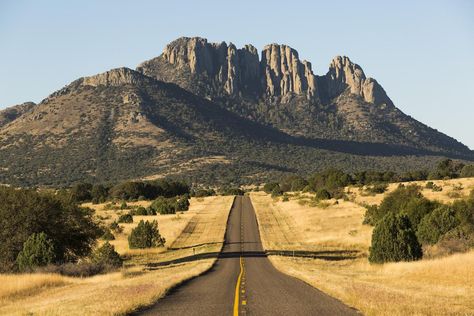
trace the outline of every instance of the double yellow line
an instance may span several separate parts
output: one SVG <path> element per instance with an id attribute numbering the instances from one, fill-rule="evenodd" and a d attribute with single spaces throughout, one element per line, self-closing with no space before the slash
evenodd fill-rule
<path id="1" fill-rule="evenodd" d="M 236 286 L 235 291 L 234 304 L 234 308 L 233 315 L 235 316 L 239 315 L 240 295 L 240 293 L 241 281 L 244 270 L 243 263 L 243 259 L 244 258 L 240 257 L 240 272 L 238 277 Z"/>

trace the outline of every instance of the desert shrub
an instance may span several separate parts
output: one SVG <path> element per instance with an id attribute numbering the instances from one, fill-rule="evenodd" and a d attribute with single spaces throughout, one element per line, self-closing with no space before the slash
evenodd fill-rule
<path id="1" fill-rule="evenodd" d="M 461 177 L 474 177 L 474 165 L 467 165 L 463 167 L 460 174 Z"/>
<path id="2" fill-rule="evenodd" d="M 157 213 L 164 214 L 175 214 L 176 212 L 176 199 L 174 198 L 168 198 L 160 197 L 155 200 L 154 200 L 150 206 L 150 209 Z"/>
<path id="3" fill-rule="evenodd" d="M 440 238 L 449 231 L 459 225 L 460 221 L 456 218 L 455 211 L 451 207 L 447 206 L 440 206 L 431 213 L 424 217 L 421 221 L 418 227 L 417 231 L 417 235 L 419 239 L 422 243 L 431 244 L 437 243 Z"/>
<path id="4" fill-rule="evenodd" d="M 412 261 L 422 258 L 422 248 L 407 216 L 403 215 L 396 215 L 392 213 L 388 213 L 376 224 L 372 236 L 372 241 L 370 249 L 369 262 L 377 263 L 406 261 Z"/>
<path id="5" fill-rule="evenodd" d="M 203 197 L 212 196 L 216 195 L 216 194 L 215 190 L 211 189 L 206 189 L 199 188 L 191 190 L 191 196 L 196 197 Z"/>
<path id="6" fill-rule="evenodd" d="M 316 192 L 316 196 L 315 194 L 316 199 L 320 200 L 324 200 L 332 198 L 331 197 L 331 195 L 329 191 L 325 189 L 318 189 Z"/>
<path id="7" fill-rule="evenodd" d="M 268 182 L 270 183 L 265 183 L 265 185 L 263 187 L 263 191 L 268 194 L 271 194 L 273 190 L 277 187 L 279 188 L 280 187 L 278 182 Z"/>
<path id="8" fill-rule="evenodd" d="M 115 236 L 112 233 L 110 229 L 106 229 L 104 233 L 101 237 L 101 239 L 108 241 L 113 240 L 115 240 Z"/>
<path id="9" fill-rule="evenodd" d="M 442 187 L 437 185 L 433 182 L 432 181 L 428 181 L 425 186 L 425 188 L 430 189 L 434 192 L 438 192 L 442 191 Z"/>
<path id="10" fill-rule="evenodd" d="M 388 186 L 388 184 L 386 183 L 378 183 L 367 187 L 366 190 L 368 193 L 375 194 L 379 194 L 383 193 L 387 190 Z"/>
<path id="11" fill-rule="evenodd" d="M 32 234 L 44 232 L 53 245 L 54 251 L 54 262 L 63 262 L 74 261 L 89 254 L 98 237 L 102 234 L 102 230 L 93 218 L 93 210 L 80 207 L 70 200 L 61 198 L 45 192 L 40 193 L 33 190 L 17 189 L 0 186 L 0 271 L 8 271 L 13 269 L 18 255 L 23 248 L 24 243 Z"/>
<path id="12" fill-rule="evenodd" d="M 401 211 L 402 213 L 407 215 L 414 230 L 416 230 L 420 222 L 425 216 L 429 214 L 441 204 L 435 201 L 431 201 L 423 197 L 424 198 L 415 198 L 410 200 L 407 204 Z"/>
<path id="13" fill-rule="evenodd" d="M 158 225 L 156 221 L 151 222 L 141 220 L 138 224 L 136 228 L 134 228 L 128 238 L 129 246 L 131 249 L 136 248 L 147 248 L 163 246 L 166 240 L 159 234 Z"/>
<path id="14" fill-rule="evenodd" d="M 77 263 L 68 263 L 57 265 L 50 265 L 43 267 L 35 269 L 36 272 L 49 273 L 56 273 L 67 276 L 74 277 L 88 277 L 103 273 L 109 272 L 110 267 L 105 265 L 91 262 L 84 261 Z"/>
<path id="15" fill-rule="evenodd" d="M 118 222 L 119 223 L 133 223 L 133 216 L 130 214 L 124 214 L 120 216 L 119 215 Z"/>
<path id="16" fill-rule="evenodd" d="M 447 193 L 447 195 L 449 198 L 456 199 L 462 198 L 463 195 L 459 192 L 454 190 L 455 191 L 451 191 Z"/>
<path id="17" fill-rule="evenodd" d="M 271 194 L 272 197 L 277 197 L 282 195 L 285 192 L 279 187 L 281 186 L 276 186 L 272 189 Z"/>
<path id="18" fill-rule="evenodd" d="M 45 266 L 52 263 L 54 259 L 54 247 L 52 241 L 48 239 L 45 233 L 42 232 L 38 234 L 34 233 L 23 243 L 23 248 L 18 255 L 17 260 L 18 267 L 20 271 L 30 271 L 36 267 Z"/>
<path id="19" fill-rule="evenodd" d="M 135 208 L 130 211 L 130 214 L 134 216 L 136 215 L 137 216 L 155 215 L 157 214 L 152 214 L 154 213 L 150 208 L 150 210 L 144 207 L 140 206 L 136 208 Z"/>
<path id="20" fill-rule="evenodd" d="M 407 209 L 408 204 L 413 203 L 412 200 L 426 200 L 422 195 L 420 191 L 420 187 L 415 185 L 407 185 L 409 186 L 400 185 L 397 189 L 390 193 L 386 195 L 379 206 L 372 206 L 368 208 L 365 214 L 364 223 L 374 225 L 385 216 L 389 212 L 397 214 Z"/>
<path id="21" fill-rule="evenodd" d="M 71 196 L 74 201 L 81 202 L 90 201 L 92 198 L 91 191 L 93 186 L 89 183 L 79 183 L 75 185 L 70 189 Z"/>
<path id="22" fill-rule="evenodd" d="M 123 230 L 123 228 L 119 225 L 117 221 L 112 222 L 109 226 L 109 228 L 113 231 L 117 233 L 121 233 Z"/>
<path id="23" fill-rule="evenodd" d="M 93 252 L 92 258 L 92 262 L 98 264 L 107 265 L 113 267 L 121 267 L 123 263 L 123 259 L 120 256 L 115 250 L 114 246 L 109 243 L 110 242 L 105 242 L 104 244 Z"/>
<path id="24" fill-rule="evenodd" d="M 121 210 L 127 209 L 128 207 L 127 203 L 125 201 L 123 202 L 122 203 L 120 207 Z"/>
<path id="25" fill-rule="evenodd" d="M 289 199 L 288 195 L 284 195 L 282 198 L 282 202 L 288 202 L 289 200 Z"/>
<path id="26" fill-rule="evenodd" d="M 189 208 L 190 204 L 189 200 L 187 196 L 180 196 L 176 202 L 176 211 L 187 211 Z"/>

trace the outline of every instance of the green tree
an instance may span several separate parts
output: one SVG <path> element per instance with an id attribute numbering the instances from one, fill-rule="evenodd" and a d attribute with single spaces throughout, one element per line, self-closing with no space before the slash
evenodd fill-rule
<path id="1" fill-rule="evenodd" d="M 160 234 L 158 228 L 158 223 L 154 220 L 153 222 L 145 221 L 141 220 L 138 224 L 136 228 L 134 228 L 128 238 L 129 246 L 131 249 L 136 248 L 144 248 L 159 247 L 164 245 L 165 240 Z"/>
<path id="2" fill-rule="evenodd" d="M 462 168 L 460 176 L 463 177 L 474 177 L 474 165 L 467 165 Z"/>
<path id="3" fill-rule="evenodd" d="M 120 216 L 119 215 L 118 222 L 119 223 L 133 223 L 133 218 L 131 214 L 124 214 Z"/>
<path id="4" fill-rule="evenodd" d="M 369 257 L 369 261 L 375 263 L 406 261 L 412 261 L 422 258 L 422 248 L 407 216 L 403 215 L 396 215 L 392 213 L 388 213 L 376 225 L 373 231 Z"/>
<path id="5" fill-rule="evenodd" d="M 107 241 L 100 247 L 93 252 L 92 258 L 92 262 L 96 263 L 97 264 L 108 265 L 114 267 L 121 267 L 123 263 L 123 260 L 120 256 L 115 250 L 114 246 L 112 245 Z"/>
<path id="6" fill-rule="evenodd" d="M 179 197 L 176 203 L 176 210 L 179 211 L 187 211 L 189 208 L 190 204 L 189 200 L 187 196 L 183 196 Z"/>
<path id="7" fill-rule="evenodd" d="M 421 242 L 428 244 L 434 244 L 445 234 L 460 224 L 459 220 L 456 216 L 455 210 L 448 206 L 440 206 L 431 213 L 424 217 L 421 221 L 418 227 L 417 234 Z"/>
<path id="8" fill-rule="evenodd" d="M 16 260 L 20 271 L 30 271 L 37 267 L 44 266 L 53 262 L 54 258 L 54 247 L 52 241 L 46 237 L 48 236 L 43 232 L 38 234 L 34 233 L 24 242 L 23 247 Z"/>

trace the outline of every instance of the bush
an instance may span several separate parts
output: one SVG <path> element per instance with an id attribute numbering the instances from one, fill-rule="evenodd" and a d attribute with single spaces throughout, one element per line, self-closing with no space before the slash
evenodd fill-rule
<path id="1" fill-rule="evenodd" d="M 320 189 L 316 191 L 316 196 L 315 194 L 316 199 L 320 200 L 324 200 L 332 198 L 331 197 L 331 195 L 328 190 L 324 189 Z"/>
<path id="2" fill-rule="evenodd" d="M 115 240 L 115 237 L 110 230 L 111 229 L 106 229 L 104 233 L 101 237 L 101 239 L 108 241 L 113 240 Z"/>
<path id="3" fill-rule="evenodd" d="M 166 240 L 159 234 L 158 225 L 156 221 L 151 222 L 141 220 L 135 229 L 134 227 L 128 239 L 130 249 L 137 248 L 147 248 L 163 246 Z"/>
<path id="4" fill-rule="evenodd" d="M 139 216 L 156 215 L 156 214 L 152 209 L 148 208 L 148 209 L 144 207 L 140 206 L 136 208 L 131 210 L 130 213 L 131 215 L 135 216 L 135 215 Z"/>
<path id="5" fill-rule="evenodd" d="M 266 183 L 263 188 L 263 191 L 268 194 L 271 194 L 275 188 L 277 188 L 279 189 L 280 187 L 278 182 L 268 182 L 270 183 Z"/>
<path id="6" fill-rule="evenodd" d="M 441 237 L 452 229 L 459 225 L 459 221 L 456 217 L 455 211 L 451 207 L 445 206 L 441 206 L 436 209 L 431 213 L 423 218 L 418 226 L 417 235 L 421 242 L 428 244 L 436 244 Z"/>
<path id="7" fill-rule="evenodd" d="M 280 189 L 280 186 L 276 186 L 272 189 L 271 194 L 272 197 L 277 197 L 282 195 L 284 193 L 283 190 Z"/>
<path id="8" fill-rule="evenodd" d="M 18 255 L 17 260 L 18 267 L 20 271 L 30 271 L 37 267 L 44 266 L 52 263 L 54 259 L 54 249 L 52 241 L 48 239 L 45 233 L 42 232 L 38 234 L 34 233 L 24 242 L 22 251 Z"/>
<path id="9" fill-rule="evenodd" d="M 157 213 L 164 214 L 174 214 L 176 213 L 176 209 L 177 207 L 175 198 L 168 198 L 160 197 L 155 200 L 154 200 L 150 206 L 150 209 Z"/>
<path id="10" fill-rule="evenodd" d="M 83 262 L 75 263 L 67 263 L 59 265 L 49 265 L 41 268 L 35 269 L 36 272 L 49 273 L 56 273 L 67 276 L 74 277 L 88 277 L 107 272 L 110 270 L 110 266 L 105 265 L 91 262 L 87 262 Z"/>
<path id="11" fill-rule="evenodd" d="M 111 223 L 109 227 L 111 230 L 117 233 L 121 233 L 123 230 L 123 228 L 119 225 L 117 221 L 115 221 Z"/>
<path id="12" fill-rule="evenodd" d="M 422 258 L 422 248 L 407 216 L 401 215 L 396 215 L 392 213 L 388 213 L 375 226 L 372 236 L 372 243 L 370 248 L 369 261 L 375 263 L 406 261 L 412 261 Z"/>
<path id="13" fill-rule="evenodd" d="M 474 177 L 474 165 L 467 165 L 463 167 L 460 174 L 461 177 Z"/>
<path id="14" fill-rule="evenodd" d="M 119 215 L 118 222 L 119 223 L 133 223 L 133 219 L 132 215 L 128 214 L 124 214 L 120 216 Z"/>
<path id="15" fill-rule="evenodd" d="M 368 186 L 366 189 L 367 192 L 373 194 L 379 194 L 383 193 L 387 190 L 388 186 L 388 184 L 386 183 L 379 183 L 371 186 Z"/>
<path id="16" fill-rule="evenodd" d="M 75 261 L 82 257 L 89 255 L 97 239 L 103 232 L 93 217 L 93 210 L 86 208 L 80 207 L 65 196 L 56 196 L 50 193 L 44 192 L 39 193 L 34 190 L 17 189 L 0 186 L 0 271 L 10 271 L 15 268 L 18 255 L 23 248 L 24 243 L 32 234 L 44 232 L 53 245 L 54 251 L 54 262 L 62 262 Z"/>
<path id="17" fill-rule="evenodd" d="M 123 202 L 122 203 L 120 207 L 121 210 L 127 209 L 128 207 L 127 203 L 125 201 Z"/>
<path id="18" fill-rule="evenodd" d="M 187 211 L 189 208 L 190 204 L 189 200 L 187 196 L 182 196 L 180 197 L 179 197 L 176 203 L 176 211 Z"/>
<path id="19" fill-rule="evenodd" d="M 109 243 L 110 242 L 105 242 L 102 246 L 95 250 L 92 257 L 92 262 L 98 264 L 107 265 L 113 267 L 121 267 L 123 263 L 123 259 L 120 256 L 115 250 L 114 246 Z"/>

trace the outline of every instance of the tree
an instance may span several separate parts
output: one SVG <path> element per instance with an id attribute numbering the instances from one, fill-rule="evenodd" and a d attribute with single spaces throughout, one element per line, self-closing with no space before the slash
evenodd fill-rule
<path id="1" fill-rule="evenodd" d="M 53 262 L 54 260 L 54 247 L 52 241 L 48 239 L 45 233 L 42 232 L 38 234 L 34 233 L 24 242 L 22 251 L 18 255 L 17 260 L 18 267 L 20 271 L 30 271 L 37 267 L 44 266 Z"/>
<path id="2" fill-rule="evenodd" d="M 396 215 L 392 213 L 389 213 L 384 216 L 382 220 L 377 223 L 372 234 L 372 243 L 370 248 L 369 261 L 375 263 L 406 261 L 418 260 L 418 259 L 422 258 L 422 248 L 407 216 L 403 215 Z"/>
<path id="3" fill-rule="evenodd" d="M 474 165 L 467 165 L 462 168 L 460 176 L 463 177 L 474 177 Z"/>
<path id="4" fill-rule="evenodd" d="M 186 211 L 189 209 L 190 203 L 187 196 L 183 196 L 179 197 L 176 203 L 176 211 Z"/>
<path id="5" fill-rule="evenodd" d="M 78 202 L 90 201 L 92 197 L 91 194 L 92 184 L 88 183 L 78 183 L 71 188 L 70 192 L 73 200 L 77 201 Z"/>
<path id="6" fill-rule="evenodd" d="M 440 206 L 431 213 L 424 217 L 421 221 L 418 227 L 417 234 L 419 239 L 424 243 L 429 244 L 433 244 L 437 243 L 440 238 L 445 234 L 460 224 L 460 222 L 456 216 L 455 210 L 448 206 Z"/>
<path id="7" fill-rule="evenodd" d="M 14 268 L 17 256 L 22 249 L 24 243 L 32 234 L 44 232 L 54 245 L 54 263 L 75 261 L 79 258 L 89 255 L 98 237 L 102 234 L 102 230 L 93 217 L 93 210 L 79 206 L 65 196 L 58 196 L 45 192 L 39 193 L 34 190 L 16 189 L 5 187 L 0 187 L 0 241 L 0 271 L 9 271 Z"/>
<path id="8" fill-rule="evenodd" d="M 331 197 L 331 195 L 329 191 L 325 189 L 318 189 L 316 193 L 316 198 L 319 200 L 323 200 L 330 199 Z"/>
<path id="9" fill-rule="evenodd" d="M 118 222 L 119 223 L 133 223 L 133 216 L 130 214 L 124 214 L 120 216 L 119 215 Z"/>
<path id="10" fill-rule="evenodd" d="M 92 256 L 92 262 L 99 264 L 106 265 L 114 267 L 121 267 L 123 263 L 123 259 L 120 256 L 115 250 L 114 246 L 112 245 L 107 241 L 102 246 L 95 250 Z"/>
<path id="11" fill-rule="evenodd" d="M 160 235 L 158 228 L 158 223 L 154 220 L 153 222 L 145 221 L 141 220 L 135 229 L 134 227 L 128 239 L 130 249 L 137 248 L 147 248 L 163 246 L 166 240 Z"/>

